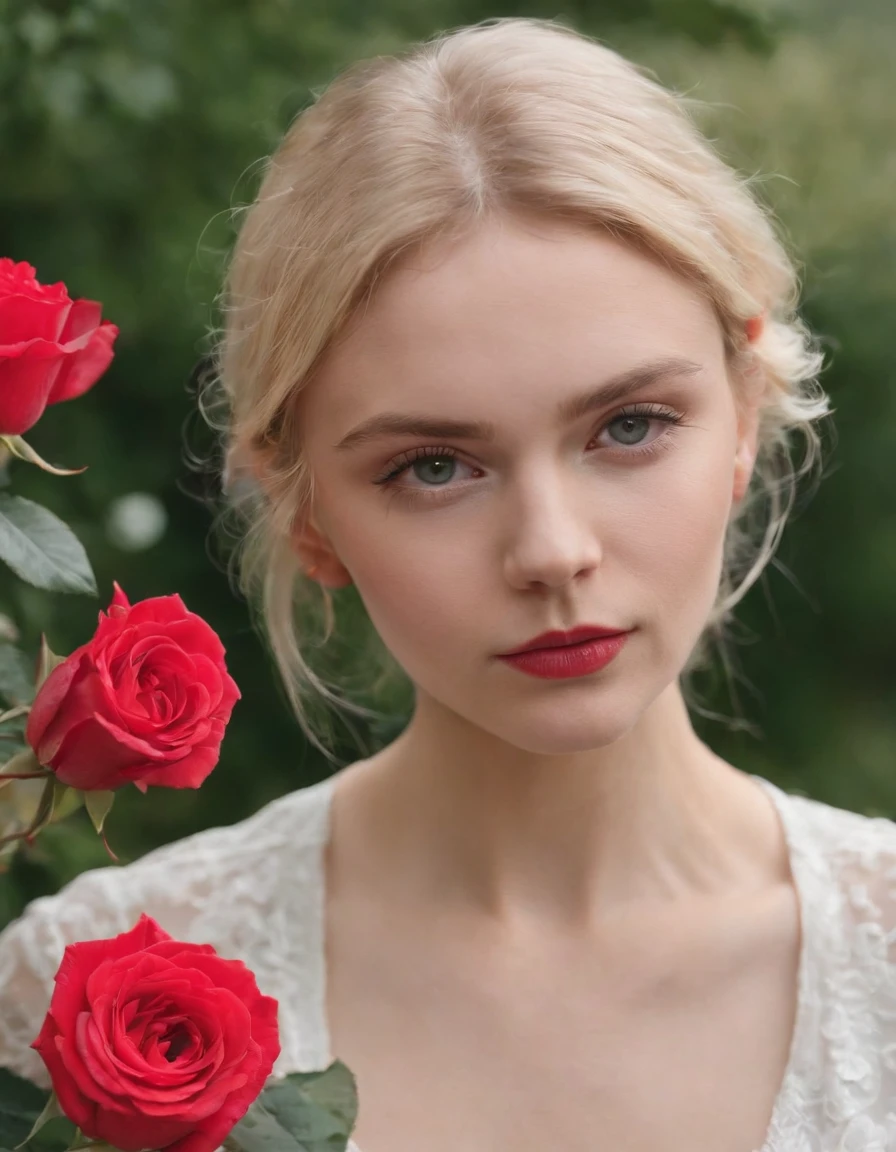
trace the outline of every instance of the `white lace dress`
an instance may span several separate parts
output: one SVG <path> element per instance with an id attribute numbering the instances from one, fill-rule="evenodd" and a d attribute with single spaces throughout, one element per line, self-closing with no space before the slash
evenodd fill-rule
<path id="1" fill-rule="evenodd" d="M 113 935 L 130 928 L 145 910 L 169 933 L 185 941 L 212 943 L 223 956 L 242 959 L 255 973 L 262 991 L 279 1000 L 282 1049 L 274 1074 L 325 1068 L 332 1060 L 325 1010 L 323 850 L 329 834 L 329 809 L 334 777 L 281 797 L 238 825 L 206 831 L 162 848 L 125 867 L 105 867 L 80 875 L 59 895 L 38 899 L 0 935 L 0 1064 L 48 1087 L 44 1065 L 29 1046 L 39 1030 L 65 943 Z M 756 777 L 776 804 L 786 835 L 803 918 L 798 1007 L 788 1063 L 761 1152 L 896 1152 L 896 824 L 887 819 L 866 817 L 784 792 L 769 781 Z"/>

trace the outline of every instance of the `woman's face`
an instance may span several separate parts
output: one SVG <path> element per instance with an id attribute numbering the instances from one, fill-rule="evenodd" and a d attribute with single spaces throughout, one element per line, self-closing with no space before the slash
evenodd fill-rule
<path id="1" fill-rule="evenodd" d="M 296 527 L 295 546 L 304 560 L 318 564 L 323 583 L 354 582 L 383 641 L 417 687 L 444 708 L 521 749 L 557 754 L 597 747 L 621 737 L 681 671 L 706 622 L 718 588 L 726 523 L 749 475 L 755 421 L 741 429 L 726 368 L 721 331 L 711 306 L 694 289 L 656 261 L 608 235 L 557 222 L 504 218 L 391 272 L 327 358 L 299 403 L 304 447 L 316 486 L 313 520 Z M 615 660 L 596 671 L 561 679 L 535 677 L 497 657 L 548 630 L 569 630 L 585 623 L 629 632 Z"/>

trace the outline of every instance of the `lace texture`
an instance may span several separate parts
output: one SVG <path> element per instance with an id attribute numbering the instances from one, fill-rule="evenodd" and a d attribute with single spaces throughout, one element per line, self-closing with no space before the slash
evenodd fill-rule
<path id="1" fill-rule="evenodd" d="M 241 959 L 255 972 L 261 990 L 279 1000 L 282 1050 L 273 1075 L 326 1068 L 332 1058 L 325 1012 L 323 849 L 329 835 L 329 806 L 335 777 L 284 796 L 235 826 L 209 830 L 164 847 L 127 866 L 101 868 L 80 875 L 59 894 L 33 901 L 21 918 L 0 933 L 0 1063 L 45 1087 L 50 1086 L 43 1063 L 29 1045 L 39 1032 L 66 943 L 111 936 L 131 928 L 143 910 L 179 939 L 214 945 L 221 955 Z M 896 1152 L 896 824 L 884 818 L 870 818 L 787 793 L 756 776 L 775 804 L 787 837 L 794 880 L 800 899 L 802 930 L 798 1009 L 788 1064 L 761 1152 Z"/>

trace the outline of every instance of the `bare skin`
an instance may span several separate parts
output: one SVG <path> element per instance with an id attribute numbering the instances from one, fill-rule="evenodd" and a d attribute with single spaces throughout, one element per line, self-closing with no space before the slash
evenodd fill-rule
<path id="1" fill-rule="evenodd" d="M 358 1074 L 360 1113 L 355 1139 L 362 1152 L 528 1152 L 604 1148 L 617 1152 L 750 1152 L 761 1147 L 786 1064 L 796 1010 L 799 916 L 784 840 L 774 805 L 754 780 L 716 757 L 693 732 L 678 678 L 707 620 L 718 586 L 725 529 L 748 484 L 756 447 L 757 401 L 730 380 L 717 317 L 700 293 L 665 267 L 611 237 L 554 222 L 505 220 L 389 275 L 302 396 L 304 447 L 316 484 L 315 507 L 296 521 L 294 548 L 330 587 L 354 582 L 381 637 L 415 685 L 415 712 L 407 730 L 381 753 L 342 772 L 334 797 L 332 834 L 327 853 L 327 1004 L 333 1052 Z M 617 659 L 595 674 L 550 681 L 530 677 L 497 658 L 541 631 L 596 622 L 632 631 Z M 573 400 L 642 365 L 669 359 L 692 366 L 643 381 L 625 409 L 617 396 L 570 415 Z M 379 432 L 342 447 L 360 426 L 386 412 L 451 422 L 454 433 Z M 459 421 L 492 425 L 492 436 L 457 431 Z"/>
<path id="2" fill-rule="evenodd" d="M 731 882 L 718 890 L 678 898 L 625 901 L 577 926 L 507 923 L 434 887 L 418 813 L 401 812 L 401 796 L 389 782 L 389 751 L 343 771 L 334 796 L 327 868 L 327 1005 L 332 1049 L 358 1076 L 361 1109 L 353 1138 L 362 1152 L 536 1152 L 600 1148 L 623 1152 L 750 1152 L 761 1147 L 786 1065 L 795 1020 L 800 916 L 777 815 L 753 781 L 720 761 L 706 765 L 728 788 L 738 811 L 720 814 L 719 838 L 731 834 Z"/>

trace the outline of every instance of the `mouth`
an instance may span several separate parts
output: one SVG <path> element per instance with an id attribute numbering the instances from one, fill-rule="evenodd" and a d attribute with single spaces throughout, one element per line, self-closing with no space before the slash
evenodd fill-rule
<path id="1" fill-rule="evenodd" d="M 569 631 L 551 631 L 540 634 L 520 646 L 498 655 L 506 657 L 537 650 L 571 646 L 609 637 L 624 635 L 629 630 L 597 625 L 581 625 Z"/>

